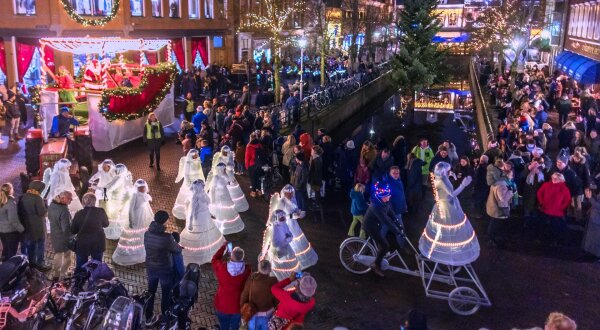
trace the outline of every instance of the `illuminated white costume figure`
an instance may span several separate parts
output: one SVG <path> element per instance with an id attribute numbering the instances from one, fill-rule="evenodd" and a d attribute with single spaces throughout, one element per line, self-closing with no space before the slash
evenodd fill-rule
<path id="1" fill-rule="evenodd" d="M 269 216 L 263 238 L 263 243 L 261 253 L 258 260 L 266 259 L 270 261 L 272 266 L 272 274 L 279 280 L 287 278 L 293 273 L 300 270 L 300 265 L 290 245 L 291 241 L 293 240 L 293 236 L 286 222 L 287 214 L 281 210 L 277 210 Z"/>
<path id="2" fill-rule="evenodd" d="M 185 227 L 181 233 L 181 238 L 180 245 L 184 247 L 182 254 L 186 264 L 192 263 L 202 264 L 210 262 L 212 257 L 225 241 L 223 235 L 216 226 L 211 217 L 208 207 L 210 201 L 208 196 L 204 190 L 204 181 L 198 180 L 192 184 L 191 189 L 193 195 L 190 203 L 188 203 L 186 214 L 186 223 Z"/>
<path id="3" fill-rule="evenodd" d="M 109 211 L 106 206 L 106 203 L 100 203 L 109 201 L 108 185 L 112 183 L 115 176 L 115 165 L 113 161 L 108 158 L 98 165 L 98 170 L 89 180 L 90 187 L 93 187 L 96 197 L 96 206 L 104 207 L 108 214 Z"/>
<path id="4" fill-rule="evenodd" d="M 181 157 L 179 164 L 179 170 L 178 175 L 175 181 L 176 183 L 184 180 L 176 199 L 172 212 L 175 217 L 179 219 L 185 219 L 185 215 L 187 204 L 191 199 L 192 195 L 190 188 L 193 182 L 197 180 L 202 180 L 203 182 L 205 178 L 203 173 L 201 161 L 198 151 L 195 149 L 191 149 L 186 156 Z"/>
<path id="5" fill-rule="evenodd" d="M 247 200 L 239 184 L 235 178 L 234 171 L 235 168 L 234 155 L 229 146 L 225 145 L 220 149 L 222 150 L 216 153 L 213 158 L 211 174 L 216 174 L 216 166 L 221 163 L 225 164 L 226 172 L 230 183 L 228 187 L 230 191 L 233 202 L 234 200 L 235 207 L 238 212 L 244 212 L 249 209 L 249 205 Z M 211 175 L 209 173 L 209 181 Z"/>
<path id="6" fill-rule="evenodd" d="M 318 260 L 318 256 L 312 247 L 310 243 L 304 234 L 297 220 L 301 219 L 305 216 L 305 212 L 298 209 L 295 196 L 295 189 L 289 183 L 281 189 L 281 194 L 274 193 L 271 198 L 270 213 L 274 210 L 282 210 L 287 214 L 286 222 L 293 236 L 293 239 L 290 245 L 299 261 L 301 269 L 305 269 L 316 264 Z"/>
<path id="7" fill-rule="evenodd" d="M 153 220 L 154 214 L 150 205 L 152 198 L 148 193 L 149 191 L 146 181 L 139 179 L 134 183 L 135 191 L 132 196 L 129 209 L 128 223 L 123 229 L 117 247 L 114 252 L 112 258 L 114 262 L 120 265 L 127 266 L 145 262 L 146 254 L 144 244 L 144 235 L 149 225 Z"/>
<path id="8" fill-rule="evenodd" d="M 235 206 L 228 188 L 229 180 L 225 172 L 226 168 L 224 164 L 220 163 L 217 166 L 209 184 L 207 186 L 207 191 L 210 197 L 209 212 L 215 217 L 214 221 L 220 231 L 225 235 L 239 232 L 244 229 L 244 224 L 235 208 Z"/>
<path id="9" fill-rule="evenodd" d="M 41 194 L 47 198 L 48 204 L 50 204 L 54 198 L 63 191 L 67 191 L 71 192 L 73 199 L 68 208 L 71 213 L 75 213 L 83 208 L 70 177 L 69 168 L 70 170 L 71 162 L 67 159 L 64 158 L 57 161 L 52 169 L 49 168 L 45 170 L 43 177 L 43 181 L 46 185 L 46 189 Z"/>
<path id="10" fill-rule="evenodd" d="M 478 258 L 480 251 L 478 240 L 472 227 L 461 207 L 457 197 L 471 181 L 471 177 L 466 177 L 458 188 L 454 189 L 448 178 L 448 173 L 451 167 L 449 163 L 441 162 L 436 165 L 434 170 L 433 187 L 434 197 L 436 202 L 430 215 L 426 226 L 419 242 L 419 250 L 423 255 L 431 260 L 445 265 L 460 266 L 471 263 Z"/>
<path id="11" fill-rule="evenodd" d="M 127 224 L 128 218 L 129 207 L 132 195 L 134 192 L 134 187 L 131 173 L 124 164 L 117 164 L 114 171 L 115 175 L 112 181 L 107 186 L 108 200 L 105 207 L 109 220 L 109 227 L 103 229 L 107 239 L 115 240 L 119 239 L 123 227 Z"/>

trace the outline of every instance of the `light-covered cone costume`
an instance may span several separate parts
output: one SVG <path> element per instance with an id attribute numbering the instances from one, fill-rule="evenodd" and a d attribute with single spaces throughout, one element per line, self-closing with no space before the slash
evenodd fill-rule
<path id="1" fill-rule="evenodd" d="M 146 253 L 144 243 L 144 235 L 149 225 L 153 220 L 154 214 L 150 205 L 152 199 L 148 192 L 149 192 L 147 184 L 143 179 L 139 179 L 134 183 L 135 191 L 131 199 L 129 210 L 129 217 L 128 225 L 123 228 L 117 247 L 114 252 L 112 258 L 115 263 L 123 266 L 127 266 L 145 262 Z"/>
<path id="2" fill-rule="evenodd" d="M 431 260 L 445 265 L 460 266 L 471 263 L 478 258 L 480 251 L 478 240 L 470 223 L 463 211 L 457 197 L 471 181 L 470 177 L 465 178 L 459 187 L 455 190 L 447 177 L 451 165 L 444 162 L 439 162 L 434 169 L 434 176 L 432 181 L 435 203 L 423 233 L 419 241 L 419 250 L 423 255 Z"/>
<path id="3" fill-rule="evenodd" d="M 272 274 L 279 280 L 287 278 L 293 273 L 300 270 L 300 265 L 290 245 L 293 238 L 292 234 L 285 220 L 287 216 L 285 212 L 281 210 L 277 210 L 270 215 L 264 234 L 262 249 L 258 260 L 266 259 L 270 261 L 272 266 Z"/>
<path id="4" fill-rule="evenodd" d="M 218 164 L 212 177 L 210 183 L 207 187 L 208 194 L 210 198 L 209 211 L 214 216 L 214 220 L 217 227 L 224 235 L 240 232 L 244 229 L 244 224 L 239 214 L 236 209 L 229 190 L 228 187 L 229 182 L 228 177 L 225 172 L 226 171 L 224 163 Z"/>
<path id="5" fill-rule="evenodd" d="M 115 175 L 112 181 L 107 186 L 108 200 L 105 207 L 109 220 L 109 227 L 103 229 L 107 239 L 115 240 L 119 239 L 123 228 L 128 224 L 129 208 L 132 195 L 134 192 L 134 186 L 131 173 L 124 164 L 117 164 L 114 171 Z"/>
<path id="6" fill-rule="evenodd" d="M 186 223 L 185 227 L 181 233 L 181 238 L 180 245 L 184 247 L 182 253 L 185 264 L 194 263 L 201 265 L 210 262 L 212 257 L 225 241 L 223 235 L 216 226 L 211 217 L 208 207 L 210 201 L 208 196 L 204 190 L 204 182 L 197 180 L 192 184 L 191 189 L 193 195 L 190 203 L 188 203 L 186 214 Z"/>
<path id="7" fill-rule="evenodd" d="M 274 194 L 271 199 L 270 213 L 271 212 L 278 209 L 283 211 L 287 214 L 286 222 L 292 233 L 293 239 L 290 245 L 299 261 L 301 269 L 305 269 L 316 264 L 318 260 L 318 256 L 302 230 L 297 219 L 301 219 L 305 216 L 305 212 L 298 209 L 295 196 L 295 189 L 289 183 L 281 189 L 281 194 Z"/>
<path id="8" fill-rule="evenodd" d="M 67 191 L 71 192 L 73 198 L 72 202 L 68 205 L 69 210 L 72 214 L 82 209 L 83 208 L 70 177 L 69 169 L 72 164 L 69 160 L 64 158 L 57 161 L 52 169 L 49 168 L 45 170 L 43 177 L 43 181 L 46 185 L 46 189 L 41 194 L 47 198 L 48 204 L 50 204 L 54 198 L 63 191 Z"/>
<path id="9" fill-rule="evenodd" d="M 115 170 L 115 165 L 113 161 L 109 159 L 105 159 L 102 163 L 98 164 L 98 170 L 89 180 L 90 185 L 94 190 L 96 197 L 96 205 L 104 208 L 107 213 L 110 213 L 106 206 L 110 196 L 108 192 L 108 185 L 112 183 L 113 180 L 116 175 Z"/>
<path id="10" fill-rule="evenodd" d="M 220 149 L 222 150 L 214 154 L 212 165 L 213 164 L 211 171 L 208 176 L 207 180 L 207 184 L 209 184 L 212 177 L 217 173 L 216 169 L 217 165 L 221 163 L 225 164 L 226 171 L 225 172 L 229 180 L 228 188 L 237 212 L 246 212 L 249 208 L 249 204 L 240 186 L 235 177 L 234 172 L 235 165 L 234 160 L 234 153 L 230 150 L 229 146 L 225 145 Z"/>
<path id="11" fill-rule="evenodd" d="M 175 181 L 176 183 L 183 180 L 183 183 L 176 198 L 174 206 L 172 210 L 173 215 L 178 219 L 185 219 L 185 215 L 187 203 L 191 200 L 192 196 L 190 188 L 192 183 L 197 180 L 202 180 L 203 182 L 205 178 L 203 173 L 201 161 L 198 151 L 195 149 L 191 149 L 186 156 L 184 156 L 180 159 L 178 176 Z"/>

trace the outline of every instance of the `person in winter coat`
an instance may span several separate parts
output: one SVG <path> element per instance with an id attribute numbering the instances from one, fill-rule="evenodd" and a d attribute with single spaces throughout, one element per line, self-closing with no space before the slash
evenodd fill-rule
<path id="1" fill-rule="evenodd" d="M 429 172 L 432 173 L 436 165 L 440 162 L 445 162 L 449 164 L 452 164 L 451 160 L 448 153 L 448 149 L 445 146 L 441 145 L 438 149 L 438 151 L 435 156 L 434 156 L 430 162 L 429 168 Z"/>
<path id="2" fill-rule="evenodd" d="M 406 159 L 407 153 L 407 147 L 405 137 L 399 134 L 393 142 L 392 145 L 391 153 L 393 157 L 394 161 L 394 165 L 398 166 L 401 170 L 405 168 L 407 157 Z"/>
<path id="3" fill-rule="evenodd" d="M 372 163 L 370 167 L 371 168 L 372 180 L 375 181 L 382 179 L 383 177 L 387 175 L 390 169 L 394 164 L 394 159 L 390 152 L 388 148 L 381 149 L 381 151 Z"/>
<path id="4" fill-rule="evenodd" d="M 569 190 L 572 201 L 571 202 L 571 206 L 573 209 L 573 214 L 575 214 L 579 211 L 576 210 L 581 210 L 581 203 L 583 199 L 584 192 L 584 188 L 583 183 L 581 179 L 571 167 L 569 164 L 569 158 L 568 154 L 561 153 L 557 158 L 555 166 L 551 172 L 557 172 L 561 173 L 564 177 L 565 182 Z"/>
<path id="5" fill-rule="evenodd" d="M 144 246 L 146 254 L 145 262 L 148 281 L 148 290 L 151 296 L 148 307 L 145 311 L 146 317 L 146 325 L 150 326 L 158 321 L 158 315 L 154 315 L 154 298 L 160 282 L 162 294 L 161 301 L 161 311 L 164 316 L 170 305 L 171 290 L 174 285 L 174 272 L 173 253 L 181 253 L 182 247 L 176 242 L 174 237 L 169 233 L 165 232 L 165 223 L 169 220 L 169 215 L 166 211 L 160 210 L 154 214 L 154 220 L 150 224 L 147 231 L 144 234 Z"/>
<path id="6" fill-rule="evenodd" d="M 313 205 L 313 209 L 317 209 L 321 207 L 321 189 L 323 178 L 323 166 L 322 155 L 323 151 L 321 147 L 315 144 L 312 149 L 311 156 L 309 164 L 309 183 L 311 190 L 315 195 L 315 205 Z"/>
<path id="7" fill-rule="evenodd" d="M 354 175 L 356 168 L 358 164 L 358 154 L 355 149 L 355 145 L 353 140 L 348 140 L 343 144 L 338 147 L 335 151 L 335 175 L 340 181 L 343 191 L 347 191 L 352 187 Z"/>
<path id="8" fill-rule="evenodd" d="M 290 182 L 296 191 L 297 205 L 300 210 L 306 211 L 307 207 L 308 200 L 307 191 L 306 187 L 309 181 L 309 170 L 304 157 L 304 152 L 299 152 L 301 153 L 296 154 L 295 161 L 296 162 L 295 169 L 291 176 L 291 180 Z"/>
<path id="9" fill-rule="evenodd" d="M 279 304 L 275 313 L 269 322 L 269 328 L 281 329 L 286 330 L 292 330 L 291 325 L 303 324 L 306 314 L 313 309 L 316 302 L 314 297 L 317 287 L 317 282 L 310 274 L 304 273 L 298 280 L 296 273 L 292 273 L 290 277 L 279 282 L 272 286 L 271 291 L 274 297 L 279 300 Z M 292 284 L 296 289 L 289 291 L 284 289 Z"/>
<path id="10" fill-rule="evenodd" d="M 430 147 L 427 138 L 421 138 L 418 145 L 414 147 L 411 151 L 417 158 L 421 159 L 425 163 L 422 167 L 422 184 L 427 186 L 429 181 L 430 165 L 431 161 L 434 157 L 434 153 Z"/>
<path id="11" fill-rule="evenodd" d="M 535 219 L 537 218 L 538 211 L 537 192 L 545 180 L 545 165 L 542 159 L 535 159 L 526 165 L 524 170 L 521 174 L 522 189 L 524 217 L 524 225 L 529 235 L 534 234 Z"/>
<path id="12" fill-rule="evenodd" d="M 335 149 L 330 136 L 324 135 L 322 138 L 322 142 L 320 145 L 323 151 L 322 155 L 323 165 L 323 179 L 326 183 L 326 188 L 329 188 L 333 186 L 334 170 L 334 163 Z"/>
<path id="13" fill-rule="evenodd" d="M 571 121 L 567 121 L 562 127 L 558 135 L 558 145 L 559 149 L 571 148 L 571 144 L 575 137 L 575 134 L 577 131 L 575 124 Z"/>
<path id="14" fill-rule="evenodd" d="M 360 153 L 360 158 L 361 158 L 365 159 L 367 166 L 369 166 L 374 162 L 377 157 L 377 151 L 375 147 L 371 141 L 367 140 L 363 143 Z"/>
<path id="15" fill-rule="evenodd" d="M 244 173 L 246 169 L 245 166 L 245 150 L 246 148 L 242 141 L 238 141 L 235 151 L 235 159 L 234 157 L 235 164 L 236 174 L 240 175 Z"/>
<path id="16" fill-rule="evenodd" d="M 567 123 L 568 117 L 569 115 L 572 110 L 572 103 L 567 93 L 563 93 L 561 98 L 557 103 L 555 106 L 559 115 L 559 126 L 562 126 L 566 121 Z"/>
<path id="17" fill-rule="evenodd" d="M 35 180 L 31 182 L 27 191 L 21 198 L 19 205 L 19 216 L 25 228 L 21 251 L 28 256 L 30 263 L 41 270 L 49 270 L 50 266 L 45 264 L 44 258 L 45 254 L 45 246 L 46 228 L 45 217 L 47 213 L 46 205 L 40 194 L 44 190 L 45 186 L 43 182 Z"/>
<path id="18" fill-rule="evenodd" d="M 51 277 L 62 281 L 67 276 L 67 271 L 72 262 L 72 254 L 67 245 L 71 235 L 70 225 L 71 227 L 71 215 L 68 206 L 71 202 L 73 198 L 72 193 L 68 191 L 63 191 L 56 196 L 48 208 L 48 218 L 50 225 L 50 237 L 54 253 Z"/>
<path id="19" fill-rule="evenodd" d="M 309 133 L 304 133 L 300 135 L 299 140 L 299 145 L 301 146 L 302 150 L 304 153 L 305 159 L 307 160 L 311 158 L 313 143 L 312 138 Z"/>
<path id="20" fill-rule="evenodd" d="M 449 141 L 450 140 L 445 140 L 438 148 L 438 153 L 442 147 L 445 147 L 448 153 L 449 160 L 450 160 L 449 164 L 454 165 L 459 159 L 459 157 L 457 153 L 455 144 Z"/>
<path id="21" fill-rule="evenodd" d="M 586 190 L 585 195 L 591 205 L 590 209 L 589 220 L 587 224 L 583 239 L 582 246 L 583 250 L 588 254 L 592 255 L 596 258 L 600 258 L 600 199 L 596 190 L 593 194 L 591 189 Z"/>
<path id="22" fill-rule="evenodd" d="M 396 218 L 403 227 L 402 215 L 408 211 L 407 206 L 404 188 L 400 175 L 400 169 L 396 166 L 392 166 L 388 172 L 383 179 L 389 186 L 391 190 L 391 195 L 390 204 L 394 212 Z"/>
<path id="23" fill-rule="evenodd" d="M 230 148 L 231 147 L 236 146 L 238 141 L 244 141 L 244 129 L 242 125 L 242 121 L 239 117 L 235 117 L 231 126 L 228 128 L 227 133 L 224 138 L 229 141 Z"/>
<path id="24" fill-rule="evenodd" d="M 263 150 L 262 146 L 256 136 L 252 133 L 249 144 L 246 146 L 245 155 L 245 166 L 248 171 L 251 181 L 251 196 L 254 197 L 258 196 L 261 193 L 260 188 L 260 177 L 263 171 L 261 167 L 264 165 L 264 159 Z"/>
<path id="25" fill-rule="evenodd" d="M 489 217 L 488 235 L 491 241 L 492 245 L 499 247 L 503 247 L 508 235 L 507 229 L 508 225 L 507 222 L 510 215 L 510 209 L 513 196 L 516 192 L 507 181 L 513 179 L 513 173 L 511 169 L 510 171 L 504 171 L 503 175 L 497 178 L 497 181 L 491 185 L 486 207 L 486 212 Z"/>
<path id="26" fill-rule="evenodd" d="M 475 167 L 475 172 L 473 188 L 474 210 L 477 212 L 481 212 L 485 207 L 486 202 L 489 192 L 490 187 L 487 183 L 487 176 L 488 158 L 486 155 L 482 155 L 479 159 Z M 485 214 L 478 213 L 479 217 L 483 216 Z"/>
<path id="27" fill-rule="evenodd" d="M 387 184 L 378 184 L 375 188 L 371 204 L 367 210 L 363 222 L 366 233 L 378 243 L 379 249 L 375 261 L 370 267 L 380 277 L 384 276 L 381 267 L 381 262 L 386 254 L 392 249 L 392 243 L 388 241 L 387 235 L 390 231 L 397 237 L 402 234 L 403 229 L 397 220 L 393 209 L 389 202 L 391 198 L 391 190 Z"/>
<path id="28" fill-rule="evenodd" d="M 164 143 L 165 139 L 165 135 L 162 123 L 157 119 L 156 115 L 152 111 L 148 116 L 146 124 L 144 126 L 143 136 L 143 141 L 147 148 L 149 154 L 150 162 L 149 167 L 154 167 L 154 160 L 156 160 L 156 165 L 157 171 L 161 171 L 160 166 L 160 148 Z"/>
<path id="29" fill-rule="evenodd" d="M 282 162 L 282 172 L 284 176 L 284 181 L 289 183 L 290 175 L 290 163 L 294 156 L 293 148 L 296 144 L 296 139 L 293 134 L 289 134 L 287 138 L 286 142 L 283 143 L 282 148 L 282 155 L 283 153 Z"/>
<path id="30" fill-rule="evenodd" d="M 0 240 L 2 244 L 2 259 L 5 261 L 16 255 L 17 250 L 21 233 L 25 230 L 19 219 L 16 200 L 13 195 L 14 191 L 12 184 L 6 183 L 0 187 Z"/>
<path id="31" fill-rule="evenodd" d="M 364 216 L 368 207 L 364 196 L 365 188 L 364 184 L 357 183 L 354 188 L 350 191 L 349 196 L 351 200 L 351 212 L 353 219 L 348 232 L 348 236 L 356 236 L 355 231 L 356 225 L 361 224 L 360 234 L 359 237 L 366 240 L 366 233 L 364 230 L 363 222 Z"/>
<path id="32" fill-rule="evenodd" d="M 244 250 L 238 247 L 233 248 L 228 254 L 228 258 L 224 258 L 225 253 L 228 243 L 226 243 L 216 252 L 211 261 L 213 271 L 218 282 L 217 291 L 214 298 L 214 305 L 221 330 L 239 330 L 241 318 L 240 309 L 241 296 L 246 282 L 252 271 L 250 266 L 244 262 Z"/>
<path id="33" fill-rule="evenodd" d="M 546 229 L 550 229 L 553 244 L 558 243 L 562 243 L 562 241 L 567 229 L 565 215 L 571 200 L 571 196 L 568 188 L 566 184 L 564 175 L 555 171 L 552 175 L 550 182 L 545 182 L 540 188 L 537 193 L 538 204 L 541 212 Z"/>
<path id="34" fill-rule="evenodd" d="M 366 159 L 362 157 L 360 157 L 358 166 L 357 167 L 355 171 L 354 178 L 354 183 L 360 183 L 364 185 L 368 185 L 371 179 L 370 172 Z"/>
<path id="35" fill-rule="evenodd" d="M 581 181 L 582 186 L 584 191 L 589 188 L 592 182 L 589 168 L 588 166 L 586 157 L 580 152 L 576 151 L 571 157 L 571 161 L 569 165 Z M 583 220 L 582 207 L 583 196 L 579 195 L 578 197 L 572 201 L 572 205 L 574 209 L 575 213 L 575 217 L 576 221 L 580 222 Z"/>
<path id="36" fill-rule="evenodd" d="M 413 153 L 409 153 L 407 157 L 406 168 L 406 174 L 407 172 L 406 181 L 406 190 L 408 209 L 411 214 L 413 214 L 418 211 L 419 207 L 420 201 L 423 195 L 422 172 L 422 168 L 426 164 Z"/>
<path id="37" fill-rule="evenodd" d="M 273 295 L 270 288 L 277 283 L 277 278 L 271 275 L 271 264 L 269 260 L 264 259 L 258 262 L 258 271 L 250 275 L 244 286 L 240 299 L 240 307 L 249 302 L 255 307 L 256 314 L 247 322 L 249 330 L 268 330 L 268 323 L 275 310 L 278 302 Z"/>
<path id="38" fill-rule="evenodd" d="M 102 261 L 102 257 L 105 250 L 105 234 L 103 228 L 108 227 L 109 223 L 107 215 L 103 208 L 96 207 L 96 196 L 92 193 L 87 193 L 83 196 L 82 203 L 84 207 L 75 214 L 71 223 L 71 234 L 77 235 L 77 241 L 75 250 L 76 258 L 76 271 L 81 269 L 82 265 L 86 263 L 91 255 L 92 260 Z"/>

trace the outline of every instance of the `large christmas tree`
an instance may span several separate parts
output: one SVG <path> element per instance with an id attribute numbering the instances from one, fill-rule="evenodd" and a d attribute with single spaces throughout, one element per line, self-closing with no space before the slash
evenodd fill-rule
<path id="1" fill-rule="evenodd" d="M 397 25 L 399 30 L 400 48 L 392 60 L 393 72 L 392 77 L 404 95 L 414 97 L 415 92 L 429 87 L 434 84 L 444 83 L 447 79 L 445 64 L 446 53 L 438 48 L 432 41 L 433 37 L 441 30 L 441 24 L 435 11 L 439 0 L 404 0 L 404 8 L 400 11 Z"/>

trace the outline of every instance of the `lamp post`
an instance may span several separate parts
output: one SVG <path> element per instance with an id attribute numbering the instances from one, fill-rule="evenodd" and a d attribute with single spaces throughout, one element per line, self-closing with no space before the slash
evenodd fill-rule
<path id="1" fill-rule="evenodd" d="M 299 45 L 301 50 L 300 69 L 300 101 L 304 100 L 303 99 L 303 62 L 304 48 L 305 48 L 307 44 L 307 40 L 303 38 L 298 41 L 298 45 Z"/>

